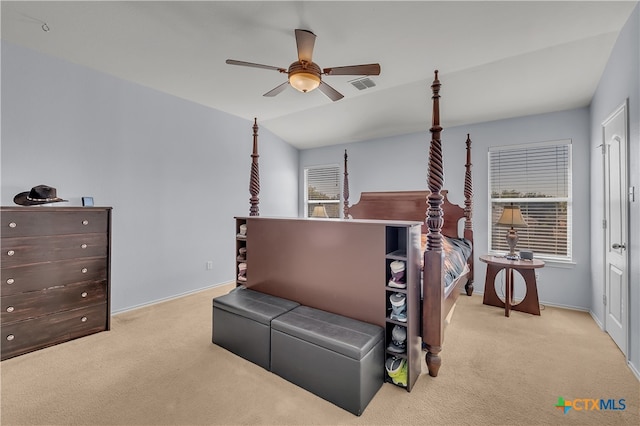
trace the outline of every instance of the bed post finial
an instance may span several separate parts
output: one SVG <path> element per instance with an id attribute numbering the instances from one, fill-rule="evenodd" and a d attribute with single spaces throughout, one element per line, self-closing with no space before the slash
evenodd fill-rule
<path id="1" fill-rule="evenodd" d="M 343 200 L 344 198 L 343 205 L 344 203 L 343 211 L 343 215 L 344 219 L 349 219 L 349 185 L 348 178 L 347 159 L 348 161 L 347 149 L 345 149 L 344 156 L 344 167 L 343 190 Z"/>
<path id="2" fill-rule="evenodd" d="M 259 177 L 258 150 L 258 131 L 257 118 L 254 118 L 253 131 L 253 150 L 251 156 L 252 159 L 250 181 L 250 187 L 249 187 L 251 196 L 250 201 L 250 216 L 259 216 L 259 206 L 258 208 L 259 200 L 258 196 L 260 189 Z"/>

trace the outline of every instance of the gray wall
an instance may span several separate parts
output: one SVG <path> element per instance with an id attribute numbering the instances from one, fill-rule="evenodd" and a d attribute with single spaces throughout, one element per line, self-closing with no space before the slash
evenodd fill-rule
<path id="1" fill-rule="evenodd" d="M 61 205 L 81 205 L 81 196 L 93 196 L 97 206 L 113 206 L 112 275 L 112 310 L 116 312 L 234 280 L 234 216 L 247 216 L 249 212 L 249 180 L 252 144 L 252 122 L 16 46 L 2 41 L 2 106 L 1 205 L 12 206 L 14 195 L 42 183 L 56 187 L 60 196 L 71 201 Z M 261 215 L 297 216 L 298 151 L 262 128 L 259 132 L 261 182 Z M 212 260 L 214 269 L 206 271 L 206 262 Z"/>
<path id="2" fill-rule="evenodd" d="M 636 200 L 630 203 L 629 214 L 630 225 L 628 247 L 630 275 L 629 282 L 629 360 L 637 375 L 640 376 L 640 264 L 639 260 L 640 246 L 640 6 L 637 6 L 619 36 L 592 101 L 591 110 L 591 194 L 592 229 L 591 242 L 592 264 L 591 268 L 592 280 L 592 311 L 595 318 L 602 324 L 604 323 L 604 306 L 601 301 L 604 290 L 604 264 L 602 256 L 604 237 L 601 225 L 603 217 L 602 208 L 604 198 L 602 157 L 597 147 L 603 142 L 601 124 L 615 109 L 628 99 L 629 163 L 630 186 L 635 187 Z"/>
<path id="3" fill-rule="evenodd" d="M 461 127 L 445 128 L 442 135 L 445 178 L 444 189 L 449 189 L 449 199 L 458 204 L 464 204 L 464 165 L 466 158 L 466 134 L 471 133 L 472 149 L 474 204 L 473 217 L 476 264 L 474 288 L 476 292 L 483 293 L 486 265 L 476 260 L 478 256 L 488 252 L 488 155 L 488 147 L 554 140 L 571 139 L 573 147 L 573 209 L 587 214 L 573 214 L 573 264 L 548 263 L 540 273 L 538 288 L 541 303 L 588 310 L 591 304 L 590 294 L 589 209 L 589 113 L 587 107 L 576 110 L 483 123 Z M 430 132 L 421 133 L 344 145 L 302 151 L 300 155 L 300 173 L 302 177 L 304 167 L 315 164 L 342 163 L 344 148 L 348 149 L 349 158 L 350 202 L 355 205 L 362 191 L 381 191 L 427 189 L 426 178 Z M 431 102 L 425 85 L 425 118 L 431 115 Z M 441 104 L 446 103 L 446 80 L 442 79 Z"/>

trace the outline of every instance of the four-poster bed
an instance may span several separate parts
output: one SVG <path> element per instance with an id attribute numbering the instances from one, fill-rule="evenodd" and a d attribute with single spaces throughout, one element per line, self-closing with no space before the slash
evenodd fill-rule
<path id="1" fill-rule="evenodd" d="M 471 140 L 467 136 L 464 195 L 464 208 L 447 201 L 447 191 L 442 189 L 444 177 L 440 135 L 439 96 L 440 83 L 437 70 L 432 87 L 433 115 L 428 171 L 428 191 L 363 192 L 357 204 L 349 207 L 349 189 L 346 150 L 344 169 L 344 220 L 284 219 L 252 218 L 258 215 L 259 174 L 257 160 L 257 119 L 253 125 L 254 134 L 250 185 L 251 199 L 250 218 L 236 218 L 236 232 L 242 231 L 241 223 L 247 233 L 237 239 L 236 252 L 251 253 L 240 260 L 245 268 L 246 277 L 238 285 L 367 322 L 384 325 L 386 320 L 381 316 L 387 296 L 383 287 L 378 287 L 384 268 L 380 269 L 378 247 L 385 246 L 385 228 L 402 229 L 415 228 L 415 242 L 407 240 L 407 248 L 414 254 L 406 254 L 410 264 L 416 259 L 415 270 L 420 271 L 420 256 L 422 260 L 421 301 L 415 318 L 419 331 L 409 326 L 412 342 L 410 360 L 419 356 L 420 339 L 427 350 L 426 360 L 430 375 L 434 377 L 438 374 L 446 320 L 463 288 L 471 295 L 473 290 Z M 448 279 L 449 256 L 443 256 L 451 246 L 456 246 L 460 242 L 469 243 L 465 258 L 461 262 L 466 268 L 460 268 L 455 278 Z M 418 363 L 410 368 L 410 387 L 421 370 Z M 458 227 L 460 219 L 464 219 L 463 233 L 459 236 Z M 419 248 L 422 233 L 422 253 Z M 338 275 L 341 280 L 331 279 Z M 342 295 L 337 301 L 336 294 Z"/>

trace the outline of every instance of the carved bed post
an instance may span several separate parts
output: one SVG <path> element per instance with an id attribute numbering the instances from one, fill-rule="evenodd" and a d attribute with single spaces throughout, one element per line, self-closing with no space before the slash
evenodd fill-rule
<path id="1" fill-rule="evenodd" d="M 444 223 L 442 205 L 444 197 L 441 193 L 444 179 L 441 139 L 441 130 L 439 112 L 440 85 L 437 69 L 432 86 L 433 112 L 431 132 L 432 136 L 429 153 L 428 188 L 430 192 L 427 198 L 428 207 L 426 220 L 426 224 L 428 228 L 427 245 L 424 257 L 423 286 L 423 339 L 427 349 L 426 362 L 431 376 L 436 378 L 441 364 L 440 351 L 441 353 L 444 334 L 444 321 L 442 321 L 444 284 L 442 258 L 442 237 L 441 230 Z"/>
<path id="2" fill-rule="evenodd" d="M 466 150 L 465 179 L 464 191 L 465 199 L 464 203 L 465 207 L 464 211 L 465 213 L 464 237 L 473 242 L 473 229 L 472 224 L 473 202 L 472 176 L 471 149 L 471 142 L 470 136 L 468 133 L 466 143 Z M 474 289 L 473 284 L 474 277 L 473 252 L 474 247 L 473 246 L 469 261 L 470 272 L 467 284 L 465 286 L 466 292 L 468 296 L 472 295 Z"/>
<path id="3" fill-rule="evenodd" d="M 344 157 L 344 168 L 343 191 L 343 205 L 344 203 L 343 211 L 344 219 L 349 219 L 349 184 L 348 180 L 347 161 L 348 157 L 346 148 L 345 150 Z"/>
<path id="4" fill-rule="evenodd" d="M 258 208 L 259 200 L 258 196 L 260 189 L 258 156 L 258 131 L 257 118 L 254 118 L 253 133 L 253 151 L 251 155 L 252 161 L 251 167 L 250 184 L 249 188 L 251 196 L 250 201 L 250 216 L 259 216 L 259 206 Z"/>

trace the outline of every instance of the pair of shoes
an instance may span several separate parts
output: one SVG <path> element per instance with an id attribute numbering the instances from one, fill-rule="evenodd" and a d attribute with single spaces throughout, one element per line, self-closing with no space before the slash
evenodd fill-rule
<path id="1" fill-rule="evenodd" d="M 388 358 L 385 363 L 385 368 L 388 375 L 392 380 L 394 384 L 405 387 L 407 386 L 407 368 L 406 359 L 393 356 Z"/>
<path id="2" fill-rule="evenodd" d="M 247 280 L 246 275 L 247 266 L 246 263 L 240 263 L 238 266 L 238 278 L 237 276 L 238 281 L 245 281 Z"/>
<path id="3" fill-rule="evenodd" d="M 388 282 L 388 286 L 394 288 L 406 288 L 406 283 L 404 278 L 405 270 L 405 263 L 401 261 L 394 261 L 390 263 L 391 277 Z"/>
<path id="4" fill-rule="evenodd" d="M 406 307 L 406 298 L 404 294 L 400 293 L 395 293 L 390 296 L 391 307 L 392 311 L 390 317 L 391 320 L 396 320 L 402 322 L 407 322 Z"/>
<path id="5" fill-rule="evenodd" d="M 242 262 L 246 261 L 246 255 L 247 251 L 246 247 L 243 247 L 239 248 L 239 253 L 237 257 L 237 261 Z"/>
<path id="6" fill-rule="evenodd" d="M 402 353 L 406 353 L 406 341 L 407 335 L 406 328 L 402 326 L 395 325 L 392 331 L 391 337 L 391 341 L 387 348 L 388 351 L 400 354 Z"/>

